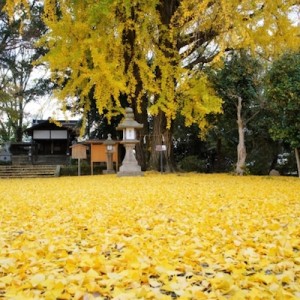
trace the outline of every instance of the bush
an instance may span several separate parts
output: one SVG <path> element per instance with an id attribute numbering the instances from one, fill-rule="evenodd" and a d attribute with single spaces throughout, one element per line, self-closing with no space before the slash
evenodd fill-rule
<path id="1" fill-rule="evenodd" d="M 190 155 L 192 156 L 187 156 L 180 161 L 178 165 L 178 166 L 182 171 L 191 172 L 208 172 L 209 167 L 207 161 L 207 160 L 200 159 L 199 157 L 195 155 Z"/>
<path id="2" fill-rule="evenodd" d="M 60 176 L 77 176 L 78 174 L 78 166 L 76 165 L 71 165 L 67 166 L 62 166 L 60 170 Z M 91 175 L 91 169 L 90 165 L 86 164 L 82 164 L 81 167 L 80 171 L 81 175 Z M 102 165 L 94 165 L 93 174 L 96 175 L 102 174 L 103 170 L 107 169 L 106 168 L 106 166 Z"/>

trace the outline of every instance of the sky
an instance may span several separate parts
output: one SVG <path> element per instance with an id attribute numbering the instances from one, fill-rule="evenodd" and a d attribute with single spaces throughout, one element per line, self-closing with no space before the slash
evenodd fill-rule
<path id="1" fill-rule="evenodd" d="M 66 119 L 71 120 L 78 120 L 81 116 L 75 116 L 77 117 L 71 116 L 70 112 L 64 112 L 61 108 L 62 106 L 59 100 L 52 95 L 46 95 L 39 98 L 28 103 L 25 107 L 25 120 L 30 124 L 35 119 L 41 120 L 45 120 L 51 117 L 58 120 Z M 43 78 L 47 78 L 50 77 L 50 71 L 42 67 L 38 67 L 31 73 L 31 84 L 35 84 L 36 80 Z"/>
<path id="2" fill-rule="evenodd" d="M 64 113 L 58 100 L 51 96 L 46 96 L 40 98 L 36 101 L 30 103 L 26 106 L 25 110 L 26 116 L 27 114 L 26 120 L 30 122 L 34 119 L 47 119 L 51 117 L 52 118 L 59 120 L 63 119 L 74 120 L 78 120 L 79 116 L 73 117 L 70 113 L 66 112 Z"/>

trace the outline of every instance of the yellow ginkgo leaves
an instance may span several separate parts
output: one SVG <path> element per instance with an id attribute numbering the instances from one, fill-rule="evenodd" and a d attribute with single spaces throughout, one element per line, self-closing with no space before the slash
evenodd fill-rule
<path id="1" fill-rule="evenodd" d="M 17 179 L 0 181 L 0 220 L 1 224 L 0 239 L 0 299 L 112 299 L 116 300 L 139 299 L 300 299 L 300 279 L 300 183 L 297 178 L 271 177 L 238 177 L 227 175 L 172 174 L 166 175 L 146 173 L 144 177 L 120 178 L 113 175 L 42 179 Z"/>

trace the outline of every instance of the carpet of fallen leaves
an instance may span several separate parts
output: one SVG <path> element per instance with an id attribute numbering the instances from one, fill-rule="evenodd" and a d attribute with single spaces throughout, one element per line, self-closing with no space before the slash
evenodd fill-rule
<path id="1" fill-rule="evenodd" d="M 52 178 L 46 179 L 1 179 L 0 184 L 0 298 L 17 300 L 36 299 L 112 299 L 116 300 L 135 299 L 300 299 L 300 182 L 299 178 L 275 177 L 240 177 L 228 175 L 174 174 L 159 174 L 147 173 L 142 177 L 117 177 L 113 175 Z"/>

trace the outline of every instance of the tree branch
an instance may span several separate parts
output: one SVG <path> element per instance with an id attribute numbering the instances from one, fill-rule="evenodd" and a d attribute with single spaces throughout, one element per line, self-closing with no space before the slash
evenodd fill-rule
<path id="1" fill-rule="evenodd" d="M 217 32 L 211 28 L 208 30 L 203 32 L 199 31 L 186 34 L 181 38 L 177 44 L 177 46 L 178 50 L 179 50 L 184 47 L 193 43 L 194 43 L 195 46 L 194 47 L 195 49 L 206 42 L 208 42 L 218 35 L 218 32 Z"/>
<path id="2" fill-rule="evenodd" d="M 218 52 L 208 57 L 203 56 L 199 55 L 196 59 L 190 61 L 185 67 L 187 69 L 192 70 L 195 66 L 199 64 L 203 64 L 207 63 L 212 62 L 215 57 L 220 53 Z"/>

